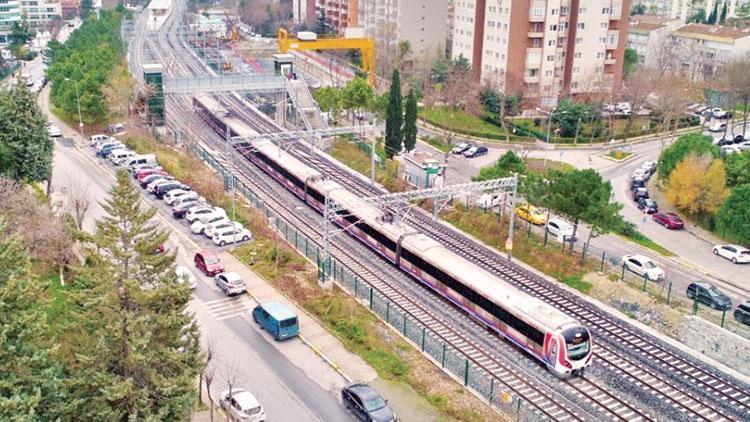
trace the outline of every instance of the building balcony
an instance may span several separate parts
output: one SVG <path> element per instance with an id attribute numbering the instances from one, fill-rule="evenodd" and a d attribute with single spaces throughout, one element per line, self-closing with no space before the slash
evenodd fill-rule
<path id="1" fill-rule="evenodd" d="M 525 74 L 523 79 L 524 83 L 531 84 L 538 84 L 540 80 L 540 75 L 538 74 L 531 76 L 533 75 L 527 75 Z"/>
<path id="2" fill-rule="evenodd" d="M 604 64 L 607 65 L 613 65 L 617 62 L 616 58 L 612 57 L 607 57 L 606 59 L 605 57 Z"/>
<path id="3" fill-rule="evenodd" d="M 531 38 L 544 38 L 544 32 L 542 31 L 537 32 L 533 31 L 529 31 L 528 33 L 528 37 Z"/>

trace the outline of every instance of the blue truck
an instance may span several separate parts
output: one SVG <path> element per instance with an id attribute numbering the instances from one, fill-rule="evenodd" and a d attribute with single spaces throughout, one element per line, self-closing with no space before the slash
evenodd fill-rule
<path id="1" fill-rule="evenodd" d="M 299 327 L 297 315 L 295 314 L 278 301 L 263 304 L 259 304 L 253 309 L 252 314 L 253 320 L 276 339 L 275 340 L 279 341 L 294 337 L 299 334 Z"/>

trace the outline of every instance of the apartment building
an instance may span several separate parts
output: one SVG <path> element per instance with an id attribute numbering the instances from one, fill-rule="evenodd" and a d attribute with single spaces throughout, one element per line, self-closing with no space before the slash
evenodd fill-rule
<path id="1" fill-rule="evenodd" d="M 359 25 L 364 28 L 367 34 L 375 39 L 379 56 L 387 58 L 392 56 L 397 51 L 399 41 L 404 40 L 409 41 L 413 55 L 418 58 L 431 53 L 437 52 L 439 48 L 444 48 L 446 43 L 445 29 L 448 21 L 448 0 L 359 0 Z"/>
<path id="2" fill-rule="evenodd" d="M 543 107 L 553 107 L 561 96 L 616 90 L 621 86 L 624 50 L 627 38 L 628 15 L 630 0 L 456 0 L 452 57 L 456 59 L 462 55 L 468 59 L 481 82 L 492 82 L 501 89 L 517 90 L 522 89 L 531 100 Z"/>
<path id="3" fill-rule="evenodd" d="M 682 25 L 682 21 L 678 19 L 674 19 L 667 16 L 647 15 L 640 15 L 636 16 L 632 16 L 628 30 L 627 47 L 635 50 L 637 54 L 639 66 L 646 68 L 660 68 L 667 64 L 662 61 L 668 56 L 665 50 L 672 48 L 670 38 L 673 31 Z"/>
<path id="4" fill-rule="evenodd" d="M 697 81 L 710 79 L 722 65 L 734 59 L 739 59 L 750 55 L 750 32 L 729 27 L 701 24 L 687 24 L 674 31 L 671 36 L 674 67 L 684 74 Z"/>
<path id="5" fill-rule="evenodd" d="M 18 0 L 0 0 L 0 45 L 7 45 L 8 41 L 7 37 L 14 22 L 21 22 L 21 2 Z"/>
<path id="6" fill-rule="evenodd" d="M 326 22 L 333 32 L 343 34 L 345 28 L 358 26 L 359 10 L 359 0 L 317 0 L 316 9 L 317 15 L 324 17 Z"/>
<path id="7" fill-rule="evenodd" d="M 314 24 L 316 21 L 316 0 L 293 0 L 293 22 L 298 25 L 303 23 Z"/>
<path id="8" fill-rule="evenodd" d="M 21 0 L 21 12 L 30 26 L 35 27 L 42 25 L 62 16 L 62 6 L 60 0 L 44 1 L 46 0 Z"/>
<path id="9" fill-rule="evenodd" d="M 750 2 L 750 0 L 634 0 L 632 4 L 643 4 L 648 14 L 662 16 L 680 20 L 684 23 L 702 9 L 708 16 L 716 6 L 720 15 L 725 1 L 727 5 L 727 18 L 736 17 L 742 6 Z"/>

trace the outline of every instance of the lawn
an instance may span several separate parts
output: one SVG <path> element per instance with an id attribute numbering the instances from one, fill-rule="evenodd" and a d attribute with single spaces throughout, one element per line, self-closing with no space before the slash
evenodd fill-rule
<path id="1" fill-rule="evenodd" d="M 499 126 L 486 121 L 478 117 L 459 110 L 453 110 L 443 105 L 438 107 L 424 108 L 420 109 L 419 114 L 421 118 L 430 123 L 443 128 L 468 135 L 493 139 L 505 139 L 505 134 L 503 129 Z"/>

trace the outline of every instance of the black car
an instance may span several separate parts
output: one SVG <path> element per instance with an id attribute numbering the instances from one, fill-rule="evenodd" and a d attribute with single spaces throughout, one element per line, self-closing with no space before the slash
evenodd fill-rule
<path id="1" fill-rule="evenodd" d="M 745 142 L 745 139 L 743 135 L 737 135 L 733 138 L 732 142 L 735 144 L 739 144 Z"/>
<path id="2" fill-rule="evenodd" d="M 203 205 L 205 203 L 201 199 L 197 198 L 193 198 L 186 200 L 182 201 L 179 205 L 172 207 L 172 211 L 173 217 L 180 219 L 184 217 L 187 212 L 190 208 Z"/>
<path id="3" fill-rule="evenodd" d="M 689 285 L 686 292 L 688 298 L 695 300 L 697 298 L 698 302 L 703 303 L 713 308 L 724 311 L 731 309 L 732 306 L 731 299 L 712 284 L 705 282 L 694 282 Z"/>
<path id="4" fill-rule="evenodd" d="M 642 178 L 633 178 L 631 181 L 630 189 L 631 191 L 635 191 L 639 188 L 645 188 L 645 184 L 646 184 L 645 180 Z"/>
<path id="5" fill-rule="evenodd" d="M 648 214 L 653 214 L 658 213 L 658 206 L 656 202 L 652 199 L 644 198 L 640 198 L 638 201 L 638 209 L 644 211 Z"/>
<path id="6" fill-rule="evenodd" d="M 634 201 L 638 202 L 642 199 L 648 199 L 649 197 L 649 193 L 647 189 L 642 187 L 639 187 L 634 190 L 632 195 Z"/>
<path id="7" fill-rule="evenodd" d="M 168 183 L 158 186 L 154 190 L 154 194 L 157 198 L 162 199 L 166 193 L 172 190 L 179 189 L 186 190 L 190 190 L 190 187 L 186 185 L 179 182 L 174 182 L 172 183 Z"/>
<path id="8" fill-rule="evenodd" d="M 467 158 L 473 158 L 484 155 L 488 153 L 488 151 L 487 147 L 483 146 L 473 146 L 463 152 L 463 155 Z"/>
<path id="9" fill-rule="evenodd" d="M 352 383 L 342 388 L 342 400 L 346 408 L 350 410 L 355 415 L 358 420 L 370 422 L 392 422 L 398 420 L 396 415 L 388 405 L 386 400 L 381 397 L 376 391 L 366 384 L 356 383 Z"/>
<path id="10" fill-rule="evenodd" d="M 746 301 L 741 304 L 736 308 L 734 312 L 734 316 L 735 320 L 746 325 L 750 325 L 750 301 Z"/>
<path id="11" fill-rule="evenodd" d="M 716 145 L 720 147 L 723 146 L 727 145 L 731 145 L 735 143 L 734 140 L 725 138 L 717 141 L 716 140 Z"/>

